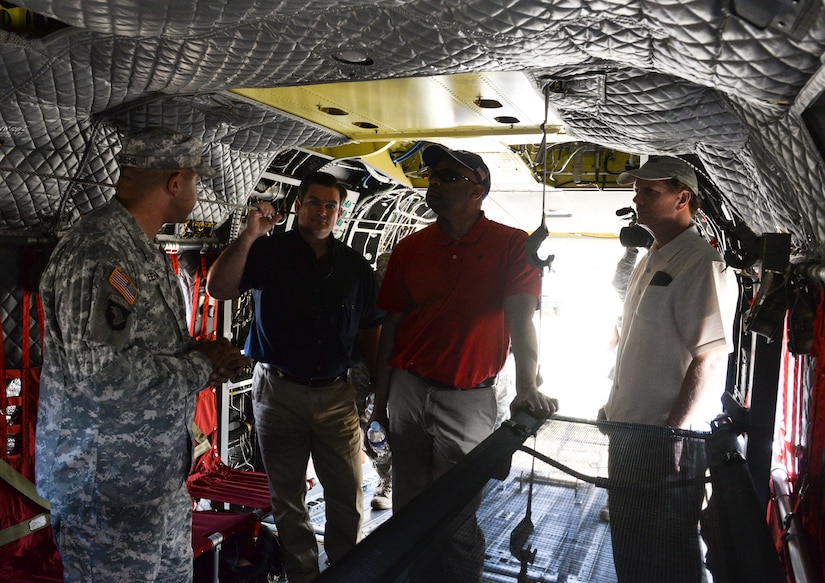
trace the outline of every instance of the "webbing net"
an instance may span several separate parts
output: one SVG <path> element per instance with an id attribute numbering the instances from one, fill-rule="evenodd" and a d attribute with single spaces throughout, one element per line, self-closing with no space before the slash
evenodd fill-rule
<path id="1" fill-rule="evenodd" d="M 544 422 L 531 437 L 518 424 L 502 427 L 433 485 L 374 532 L 353 553 L 323 573 L 322 581 L 501 582 L 658 582 L 783 581 L 784 577 L 732 426 L 723 426 L 714 434 L 674 431 L 666 428 L 555 418 Z"/>

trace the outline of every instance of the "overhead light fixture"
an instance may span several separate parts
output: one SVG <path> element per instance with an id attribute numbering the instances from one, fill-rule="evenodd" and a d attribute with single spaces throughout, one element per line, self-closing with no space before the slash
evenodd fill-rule
<path id="1" fill-rule="evenodd" d="M 503 124 L 512 125 L 520 123 L 520 121 L 518 118 L 511 116 L 499 116 L 494 118 L 496 122 Z"/>
<path id="2" fill-rule="evenodd" d="M 360 51 L 347 49 L 331 53 L 332 57 L 339 62 L 351 65 L 370 66 L 374 64 L 374 60 L 364 53 Z"/>
<path id="3" fill-rule="evenodd" d="M 363 129 L 378 129 L 378 126 L 370 122 L 361 121 L 357 121 L 352 124 Z"/>
<path id="4" fill-rule="evenodd" d="M 336 116 L 345 116 L 349 114 L 346 111 L 335 107 L 321 106 L 319 105 L 318 107 L 321 112 L 331 115 Z"/>
<path id="5" fill-rule="evenodd" d="M 498 100 L 492 99 L 487 99 L 479 97 L 474 100 L 474 104 L 480 108 L 491 109 L 500 108 L 504 106 Z"/>

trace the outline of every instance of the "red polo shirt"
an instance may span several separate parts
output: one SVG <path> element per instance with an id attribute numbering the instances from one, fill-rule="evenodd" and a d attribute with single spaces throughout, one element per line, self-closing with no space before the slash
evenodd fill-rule
<path id="1" fill-rule="evenodd" d="M 444 233 L 436 223 L 403 239 L 393 249 L 377 302 L 381 309 L 405 314 L 400 323 L 396 340 L 396 351 L 391 362 L 394 368 L 406 369 L 456 387 L 469 388 L 498 373 L 504 365 L 510 345 L 510 336 L 504 318 L 504 298 L 518 294 L 529 294 L 539 298 L 541 290 L 540 271 L 526 262 L 525 247 L 527 235 L 524 231 L 491 221 L 483 216 L 464 237 L 456 241 Z"/>

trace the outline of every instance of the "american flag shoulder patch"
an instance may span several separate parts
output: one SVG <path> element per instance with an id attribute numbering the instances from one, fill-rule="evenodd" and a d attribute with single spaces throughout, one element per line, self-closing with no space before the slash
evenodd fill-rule
<path id="1" fill-rule="evenodd" d="M 115 268 L 109 277 L 109 282 L 123 297 L 130 305 L 134 304 L 138 295 L 138 290 L 129 277 L 118 267 Z"/>

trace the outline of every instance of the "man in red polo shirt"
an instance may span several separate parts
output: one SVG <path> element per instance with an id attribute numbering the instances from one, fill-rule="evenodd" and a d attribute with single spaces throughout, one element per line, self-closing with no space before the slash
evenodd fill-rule
<path id="1" fill-rule="evenodd" d="M 495 384 L 511 348 L 516 362 L 516 395 L 510 409 L 525 408 L 534 416 L 541 419 L 556 412 L 556 403 L 537 389 L 537 342 L 533 319 L 540 298 L 540 272 L 525 260 L 526 232 L 488 220 L 480 207 L 490 188 L 490 171 L 479 155 L 464 151 L 454 151 L 432 144 L 423 151 L 423 160 L 430 170 L 426 202 L 439 217 L 436 223 L 403 239 L 394 247 L 377 303 L 387 313 L 380 338 L 374 419 L 389 427 L 393 454 L 393 507 L 396 512 L 493 432 L 497 409 Z M 462 516 L 461 525 L 454 529 L 440 557 L 428 562 L 427 573 L 410 573 L 415 580 L 480 581 L 485 541 L 475 517 L 478 500 Z"/>

